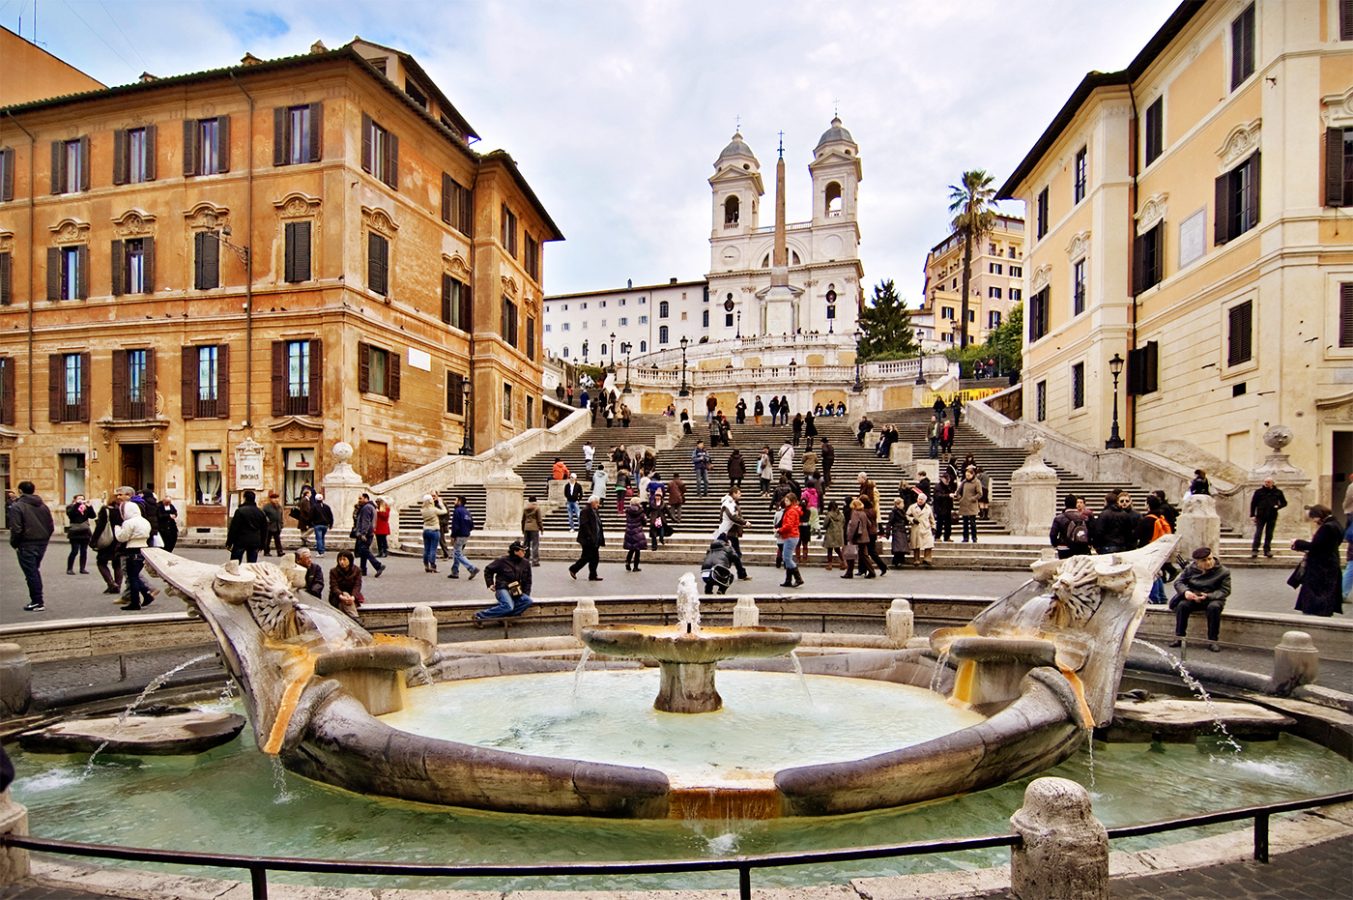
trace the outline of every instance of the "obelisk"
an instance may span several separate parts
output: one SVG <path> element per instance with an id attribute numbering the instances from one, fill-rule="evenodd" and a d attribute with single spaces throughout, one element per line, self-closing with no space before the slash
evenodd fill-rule
<path id="1" fill-rule="evenodd" d="M 783 155 L 783 131 L 780 136 L 779 156 L 776 169 L 776 215 L 770 287 L 758 293 L 764 315 L 763 334 L 773 336 L 795 333 L 799 325 L 796 312 L 798 295 L 803 292 L 789 287 L 789 258 L 787 244 L 785 199 L 785 163 Z"/>

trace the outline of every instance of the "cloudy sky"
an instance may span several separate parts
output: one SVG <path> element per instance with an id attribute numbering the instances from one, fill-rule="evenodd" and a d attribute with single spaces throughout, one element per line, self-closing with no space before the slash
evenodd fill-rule
<path id="1" fill-rule="evenodd" d="M 921 0 L 749 3 L 669 0 L 461 2 L 310 0 L 216 3 L 158 0 L 0 0 L 0 23 L 32 39 L 35 7 L 38 44 L 110 86 L 133 81 L 144 70 L 163 76 L 234 64 L 247 51 L 264 58 L 303 53 L 316 38 L 335 48 L 357 35 L 412 52 L 482 137 L 478 150 L 508 149 L 568 239 L 546 248 L 546 289 L 553 294 L 703 276 L 709 263 L 710 199 L 706 178 L 740 118 L 743 135 L 760 159 L 772 193 L 777 131 L 785 131 L 789 221 L 810 217 L 808 161 L 835 108 L 859 144 L 864 176 L 860 191 L 861 249 L 868 286 L 891 277 L 913 307 L 920 296 L 925 252 L 948 233 L 947 188 L 967 168 L 985 168 L 1000 186 L 1087 71 L 1122 69 L 1165 20 L 1178 0 Z"/>

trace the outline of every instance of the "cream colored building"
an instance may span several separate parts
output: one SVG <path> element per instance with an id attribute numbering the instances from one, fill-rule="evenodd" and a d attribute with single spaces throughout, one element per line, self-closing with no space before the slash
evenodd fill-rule
<path id="1" fill-rule="evenodd" d="M 1245 471 L 1265 460 L 1264 432 L 1280 423 L 1294 430 L 1290 461 L 1311 478 L 1309 497 L 1337 506 L 1344 493 L 1353 452 L 1353 225 L 1341 206 L 1353 203 L 1353 24 L 1334 0 L 1183 3 L 1124 71 L 1088 74 L 997 194 L 1026 203 L 1024 415 L 1093 448 L 1110 439 L 1114 407 L 1113 356 L 1128 360 L 1119 383 L 1120 431 L 1127 446 L 1184 458 L 1191 449 L 1165 443 L 1179 440 Z"/>
<path id="2" fill-rule="evenodd" d="M 997 213 L 992 230 L 973 246 L 969 298 L 969 344 L 980 343 L 1008 317 L 1010 309 L 1022 299 L 1024 255 L 1024 221 L 1017 217 Z M 926 350 L 943 350 L 960 344 L 963 264 L 963 238 L 955 232 L 933 247 L 927 254 L 922 305 L 912 316 L 912 325 Z"/>

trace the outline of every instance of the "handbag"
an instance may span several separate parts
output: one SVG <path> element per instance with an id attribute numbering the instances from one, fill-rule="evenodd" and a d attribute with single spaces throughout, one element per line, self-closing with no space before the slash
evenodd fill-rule
<path id="1" fill-rule="evenodd" d="M 93 542 L 96 550 L 103 550 L 112 546 L 114 542 L 113 528 L 111 524 L 105 524 L 98 536 Z"/>
<path id="2" fill-rule="evenodd" d="M 1294 589 L 1300 587 L 1304 579 L 1306 568 L 1306 560 L 1304 557 L 1295 567 L 1287 579 L 1287 584 Z"/>

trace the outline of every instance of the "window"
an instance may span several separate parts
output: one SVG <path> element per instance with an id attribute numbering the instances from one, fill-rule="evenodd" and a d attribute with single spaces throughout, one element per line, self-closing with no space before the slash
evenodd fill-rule
<path id="1" fill-rule="evenodd" d="M 1353 128 L 1332 128 L 1326 130 L 1325 151 L 1325 206 L 1338 207 L 1353 204 Z"/>
<path id="2" fill-rule="evenodd" d="M 534 397 L 527 395 L 525 405 L 526 406 L 525 425 L 527 429 L 534 427 Z"/>
<path id="3" fill-rule="evenodd" d="M 1073 409 L 1080 409 L 1085 407 L 1085 377 L 1084 362 L 1073 364 L 1071 371 L 1071 405 Z"/>
<path id="4" fill-rule="evenodd" d="M 708 309 L 702 310 L 702 327 L 708 329 L 710 324 L 710 313 Z"/>
<path id="5" fill-rule="evenodd" d="M 994 242 L 989 242 L 989 253 L 993 255 L 999 255 L 999 249 L 998 245 Z"/>
<path id="6" fill-rule="evenodd" d="M 1144 166 L 1150 166 L 1163 152 L 1163 95 L 1150 104 L 1146 110 L 1144 124 Z"/>
<path id="7" fill-rule="evenodd" d="M 1250 361 L 1252 357 L 1252 326 L 1253 306 L 1252 301 L 1246 301 L 1228 309 L 1227 350 L 1227 366 L 1234 366 Z"/>
<path id="8" fill-rule="evenodd" d="M 473 211 L 472 192 L 466 187 L 452 179 L 450 175 L 442 173 L 442 202 L 441 219 L 466 236 L 472 235 Z"/>
<path id="9" fill-rule="evenodd" d="M 368 232 L 368 263 L 367 284 L 369 289 L 375 293 L 388 296 L 389 292 L 388 278 L 389 264 L 389 242 L 387 238 L 375 232 Z"/>
<path id="10" fill-rule="evenodd" d="M 1008 298 L 1013 301 L 1017 301 L 1022 299 L 1022 288 L 1010 288 Z"/>
<path id="11" fill-rule="evenodd" d="M 313 491 L 315 479 L 314 464 L 315 451 L 311 448 L 285 448 L 283 452 L 284 476 L 282 503 L 290 505 L 296 503 L 300 500 L 302 488 L 309 486 Z"/>
<path id="12" fill-rule="evenodd" d="M 738 224 L 740 215 L 740 199 L 736 196 L 731 196 L 726 199 L 724 206 L 724 222 L 725 226 L 735 226 Z"/>
<path id="13" fill-rule="evenodd" d="M 418 105 L 426 110 L 428 107 L 428 100 L 424 92 L 412 81 L 406 79 L 405 93 Z"/>
<path id="14" fill-rule="evenodd" d="M 220 450 L 202 450 L 193 452 L 194 478 L 194 505 L 220 505 L 223 499 L 223 475 L 221 462 L 222 456 Z"/>
<path id="15" fill-rule="evenodd" d="M 670 312 L 669 302 L 665 300 L 660 302 L 659 307 L 659 318 L 669 318 Z"/>
<path id="16" fill-rule="evenodd" d="M 1085 199 L 1088 177 L 1088 147 L 1083 147 L 1075 154 L 1074 167 L 1073 202 L 1077 204 Z"/>
<path id="17" fill-rule="evenodd" d="M 364 112 L 362 118 L 362 169 L 394 189 L 398 190 L 398 155 L 399 141 L 397 136 L 388 131 Z"/>
<path id="18" fill-rule="evenodd" d="M 627 305 L 627 298 L 623 297 L 619 299 L 619 306 L 623 306 Z"/>
<path id="19" fill-rule="evenodd" d="M 1158 391 L 1159 348 L 1157 342 L 1151 341 L 1142 347 L 1128 351 L 1126 371 L 1126 390 L 1129 395 L 1142 395 Z"/>
<path id="20" fill-rule="evenodd" d="M 688 317 L 688 311 L 682 310 L 680 317 L 681 321 L 686 321 Z"/>
<path id="21" fill-rule="evenodd" d="M 623 327 L 628 325 L 629 322 L 628 317 L 620 317 L 618 321 L 619 325 Z"/>
<path id="22" fill-rule="evenodd" d="M 12 253 L 0 253 L 0 306 L 9 306 L 12 302 Z"/>
<path id="23" fill-rule="evenodd" d="M 526 320 L 526 354 L 528 359 L 534 361 L 536 354 L 536 318 L 528 316 Z"/>
<path id="24" fill-rule="evenodd" d="M 466 378 L 464 374 L 448 370 L 446 376 L 446 410 L 448 414 L 461 416 L 465 415 L 465 388 Z"/>
<path id="25" fill-rule="evenodd" d="M 53 142 L 51 146 L 51 194 L 71 193 L 89 190 L 90 139 L 86 136 L 71 140 Z"/>
<path id="26" fill-rule="evenodd" d="M 524 233 L 524 264 L 527 274 L 536 281 L 540 281 L 540 243 L 528 233 Z M 623 298 L 620 303 L 624 304 Z"/>
<path id="27" fill-rule="evenodd" d="M 471 286 L 445 273 L 442 277 L 442 321 L 450 326 L 466 332 L 472 331 Z M 568 323 L 564 323 L 564 330 L 567 330 Z"/>
<path id="28" fill-rule="evenodd" d="M 1029 305 L 1029 341 L 1034 342 L 1046 334 L 1048 330 L 1048 319 L 1049 287 L 1045 287 L 1033 295 Z"/>
<path id="29" fill-rule="evenodd" d="M 667 325 L 663 325 L 659 327 L 658 342 L 660 344 L 665 344 L 669 343 L 669 329 Z"/>
<path id="30" fill-rule="evenodd" d="M 272 345 L 272 414 L 276 416 L 297 415 L 320 415 L 322 410 L 322 341 L 316 339 L 275 341 Z"/>
<path id="31" fill-rule="evenodd" d="M 544 326 L 544 332 L 547 334 L 552 332 L 552 324 L 547 322 Z"/>
<path id="32" fill-rule="evenodd" d="M 1036 207 L 1036 237 L 1041 238 L 1047 234 L 1049 223 L 1049 190 L 1046 186 L 1037 196 Z"/>
<path id="33" fill-rule="evenodd" d="M 90 353 L 53 354 L 49 356 L 49 420 L 54 423 L 69 422 L 89 422 L 89 383 Z"/>
<path id="34" fill-rule="evenodd" d="M 999 311 L 988 311 L 987 329 L 993 329 L 999 327 L 1002 320 L 1002 313 Z"/>
<path id="35" fill-rule="evenodd" d="M 989 263 L 989 273 L 999 275 L 1004 274 L 1003 269 L 1003 264 L 999 263 Z"/>
<path id="36" fill-rule="evenodd" d="M 570 357 L 569 347 L 566 344 L 562 349 L 561 354 L 562 358 L 567 359 Z"/>
<path id="37" fill-rule="evenodd" d="M 143 420 L 154 416 L 155 377 L 155 354 L 153 349 L 133 349 L 129 350 L 113 350 L 112 355 L 112 370 L 111 375 L 113 418 L 121 420 Z"/>
<path id="38" fill-rule="evenodd" d="M 1146 233 L 1137 236 L 1134 240 L 1134 293 L 1140 293 L 1159 283 L 1163 276 L 1163 247 L 1164 223 L 1160 222 Z"/>
<path id="39" fill-rule="evenodd" d="M 230 141 L 229 134 L 230 116 L 184 120 L 183 174 L 187 176 L 220 174 L 229 171 Z"/>
<path id="40" fill-rule="evenodd" d="M 943 319 L 954 320 L 956 317 L 954 308 L 950 307 L 943 307 L 941 310 L 941 318 Z"/>
<path id="41" fill-rule="evenodd" d="M 500 242 L 506 253 L 516 260 L 518 247 L 517 243 L 518 239 L 517 217 L 506 204 L 502 204 L 500 211 L 500 221 L 501 227 Z"/>
<path id="42" fill-rule="evenodd" d="M 566 332 L 570 330 L 570 323 L 564 322 L 561 327 L 561 331 Z"/>
<path id="43" fill-rule="evenodd" d="M 1338 348 L 1353 348 L 1353 283 L 1340 283 L 1338 318 Z"/>
<path id="44" fill-rule="evenodd" d="M 225 345 L 184 347 L 182 351 L 182 415 L 184 419 L 205 418 L 229 418 L 228 390 L 229 384 L 229 346 Z"/>
<path id="45" fill-rule="evenodd" d="M 503 295 L 501 311 L 501 333 L 504 340 L 514 348 L 518 346 L 518 314 L 517 305 L 507 297 Z"/>
<path id="46" fill-rule="evenodd" d="M 502 407 L 502 420 L 510 422 L 512 419 L 512 385 L 506 382 L 503 384 Z"/>
<path id="47" fill-rule="evenodd" d="M 15 152 L 13 148 L 0 148 L 0 202 L 13 201 L 14 168 L 15 164 Z"/>
<path id="48" fill-rule="evenodd" d="M 17 390 L 15 371 L 15 360 L 11 357 L 0 357 L 0 425 L 15 425 L 15 401 Z"/>
<path id="49" fill-rule="evenodd" d="M 115 185 L 150 182 L 156 179 L 156 128 L 152 125 L 137 128 L 115 131 L 112 180 Z"/>
<path id="50" fill-rule="evenodd" d="M 194 234 L 194 288 L 198 290 L 210 290 L 220 286 L 220 267 L 219 263 L 220 243 L 218 235 L 215 231 L 201 231 Z"/>
<path id="51" fill-rule="evenodd" d="M 1257 225 L 1260 215 L 1260 154 L 1256 152 L 1234 169 L 1218 177 L 1215 182 L 1216 207 L 1214 229 L 1214 243 L 1220 245 L 1234 239 Z"/>
<path id="52" fill-rule="evenodd" d="M 647 352 L 647 345 L 645 340 L 641 340 L 639 346 L 639 351 L 641 354 Z M 1353 319 L 1353 316 L 1350 316 L 1350 319 Z"/>
<path id="53" fill-rule="evenodd" d="M 1008 273 L 1010 277 L 1022 277 L 1022 266 L 1010 265 Z"/>
<path id="54" fill-rule="evenodd" d="M 359 361 L 358 384 L 359 392 L 381 395 L 393 401 L 400 399 L 401 365 L 400 354 L 365 343 L 359 343 Z"/>
<path id="55" fill-rule="evenodd" d="M 79 299 L 85 299 L 88 295 L 88 247 L 82 244 L 48 248 L 48 299 L 53 301 Z"/>
<path id="56" fill-rule="evenodd" d="M 1086 305 L 1086 262 L 1083 258 L 1073 263 L 1073 292 L 1073 316 L 1084 312 Z"/>
<path id="57" fill-rule="evenodd" d="M 734 314 L 730 313 L 725 313 L 725 327 L 734 327 Z"/>
<path id="58" fill-rule="evenodd" d="M 992 286 L 988 288 L 988 297 L 994 299 L 1001 299 L 1002 295 L 1002 289 L 999 287 Z"/>
<path id="59" fill-rule="evenodd" d="M 646 315 L 642 315 L 638 317 L 638 324 L 643 325 L 648 324 L 650 318 Z"/>
<path id="60" fill-rule="evenodd" d="M 1231 24 L 1231 90 L 1235 89 L 1253 73 L 1255 68 L 1255 6 L 1252 2 Z"/>
<path id="61" fill-rule="evenodd" d="M 1035 419 L 1040 422 L 1045 421 L 1047 412 L 1047 385 L 1046 381 L 1039 381 L 1035 387 Z"/>
<path id="62" fill-rule="evenodd" d="M 311 221 L 294 221 L 285 223 L 284 280 L 288 283 L 299 283 L 311 280 Z"/>
<path id="63" fill-rule="evenodd" d="M 322 153 L 323 103 L 316 103 L 274 108 L 274 135 L 273 162 L 275 166 L 289 165 L 320 161 Z"/>
<path id="64" fill-rule="evenodd" d="M 154 239 L 149 237 L 111 241 L 111 291 L 112 295 L 154 293 L 153 278 Z"/>
<path id="65" fill-rule="evenodd" d="M 1338 6 L 1340 40 L 1353 40 L 1353 5 L 1345 0 L 1341 0 Z"/>

